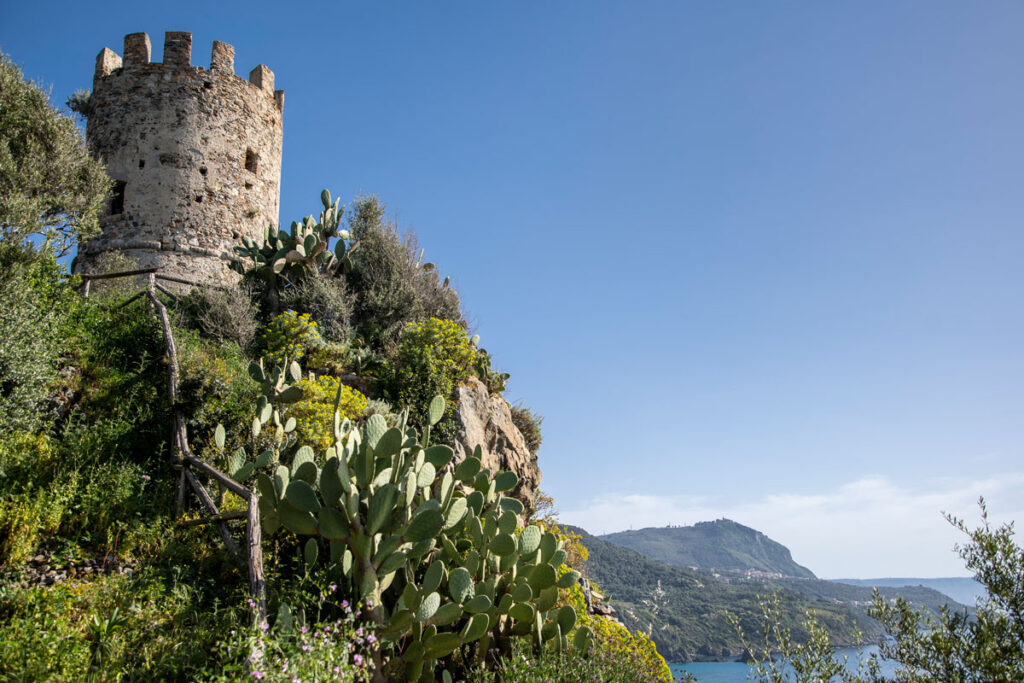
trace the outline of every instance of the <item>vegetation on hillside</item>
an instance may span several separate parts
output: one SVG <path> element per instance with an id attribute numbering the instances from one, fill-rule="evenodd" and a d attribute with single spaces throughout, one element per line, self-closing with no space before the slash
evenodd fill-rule
<path id="1" fill-rule="evenodd" d="M 238 248 L 242 286 L 226 291 L 197 288 L 186 296 L 153 295 L 169 311 L 180 371 L 178 401 L 169 399 L 167 347 L 160 324 L 130 279 L 94 289 L 88 301 L 77 294 L 80 282 L 57 263 L 58 239 L 34 243 L 24 239 L 35 229 L 23 218 L 0 236 L 0 259 L 6 276 L 0 288 L 0 567 L 0 672 L 12 680 L 331 680 L 406 679 L 527 680 L 531 672 L 562 672 L 564 680 L 633 680 L 639 670 L 650 680 L 669 681 L 668 669 L 649 642 L 581 611 L 571 541 L 539 522 L 523 521 L 524 503 L 504 495 L 517 484 L 514 473 L 484 471 L 477 456 L 446 470 L 453 453 L 445 426 L 453 387 L 475 375 L 496 391 L 507 379 L 468 335 L 456 295 L 409 240 L 398 236 L 375 199 L 360 199 L 346 225 L 341 205 L 324 192 L 322 213 Z M 256 605 L 243 569 L 190 495 L 180 499 L 171 428 L 177 413 L 183 418 L 192 452 L 258 494 L 267 601 Z M 242 535 L 245 500 L 212 479 L 203 481 L 236 541 Z M 5 140 L 18 138 L 20 121 L 3 120 Z M 84 224 L 71 222 L 61 238 L 73 240 Z M 112 258 L 107 270 L 124 270 L 132 264 Z M 101 202 L 105 184 L 89 196 Z"/>
<path id="2" fill-rule="evenodd" d="M 854 645 L 860 637 L 875 639 L 882 633 L 879 624 L 868 617 L 866 611 L 872 600 L 872 589 L 812 579 L 793 579 L 746 578 L 741 574 L 722 574 L 717 577 L 709 572 L 669 565 L 589 534 L 581 529 L 570 527 L 590 553 L 585 565 L 587 573 L 600 584 L 627 626 L 650 633 L 660 652 L 671 661 L 708 660 L 733 660 L 742 656 L 745 648 L 732 623 L 734 617 L 747 632 L 754 632 L 762 620 L 760 597 L 777 593 L 780 597 L 779 616 L 781 625 L 791 630 L 795 641 L 803 642 L 813 633 L 803 621 L 808 611 L 816 616 L 817 624 L 830 635 L 835 645 Z M 951 600 L 934 590 L 916 587 L 883 589 L 886 600 L 902 596 L 912 604 L 935 612 Z"/>

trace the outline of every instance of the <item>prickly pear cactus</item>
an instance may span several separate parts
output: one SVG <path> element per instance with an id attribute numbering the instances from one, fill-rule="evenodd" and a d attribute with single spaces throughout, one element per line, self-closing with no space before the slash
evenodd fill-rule
<path id="1" fill-rule="evenodd" d="M 271 535 L 280 528 L 307 539 L 306 554 L 326 563 L 357 599 L 373 605 L 380 638 L 394 647 L 387 674 L 406 680 L 432 680 L 443 672 L 456 673 L 478 664 L 493 647 L 507 652 L 512 638 L 530 638 L 537 650 L 589 649 L 593 635 L 587 627 L 576 627 L 577 615 L 571 606 L 557 607 L 559 589 L 575 585 L 579 575 L 576 571 L 559 572 L 566 555 L 555 536 L 535 525 L 521 526 L 522 503 L 506 495 L 519 481 L 513 472 L 492 473 L 481 467 L 480 450 L 452 468 L 453 450 L 447 446 L 421 443 L 415 430 L 404 423 L 390 429 L 382 417 L 374 414 L 360 427 L 334 413 L 333 445 L 320 455 L 302 444 L 287 463 L 261 458 L 238 467 L 250 475 L 255 472 L 263 527 Z M 436 397 L 427 412 L 433 425 L 444 412 L 444 398 Z M 272 407 L 267 419 L 276 419 Z"/>
<path id="2" fill-rule="evenodd" d="M 330 275 L 339 274 L 351 266 L 350 254 L 356 246 L 348 244 L 349 232 L 339 229 L 344 209 L 338 198 L 332 202 L 329 191 L 324 189 L 320 197 L 324 207 L 317 221 L 311 214 L 301 222 L 291 222 L 290 231 L 280 230 L 272 225 L 267 229 L 264 241 L 260 244 L 247 237 L 242 238 L 243 244 L 233 249 L 239 258 L 231 261 L 230 268 L 241 274 L 247 273 L 246 262 L 251 264 L 248 270 L 254 270 L 277 291 L 286 279 L 294 281 L 314 270 Z M 333 238 L 338 238 L 331 250 L 329 241 Z"/>

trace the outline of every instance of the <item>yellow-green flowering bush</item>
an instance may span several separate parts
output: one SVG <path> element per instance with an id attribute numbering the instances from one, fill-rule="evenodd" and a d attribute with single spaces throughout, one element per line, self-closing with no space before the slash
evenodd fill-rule
<path id="1" fill-rule="evenodd" d="M 596 615 L 583 615 L 580 619 L 580 625 L 590 626 L 595 636 L 595 653 L 614 661 L 627 670 L 634 672 L 634 680 L 662 683 L 672 683 L 673 679 L 670 669 L 664 659 L 658 652 L 654 642 L 640 631 L 633 633 L 619 622 Z"/>
<path id="2" fill-rule="evenodd" d="M 431 318 L 425 322 L 407 324 L 403 330 L 392 366 L 385 375 L 384 388 L 385 398 L 394 405 L 410 408 L 410 424 L 423 424 L 429 401 L 437 394 L 449 398 L 457 384 L 469 377 L 475 356 L 465 329 L 455 321 Z M 442 442 L 452 433 L 450 420 L 442 420 L 435 431 L 435 437 Z M 453 406 L 449 404 L 445 416 L 450 417 Z"/>
<path id="3" fill-rule="evenodd" d="M 296 384 L 303 390 L 304 398 L 291 408 L 289 415 L 297 420 L 296 430 L 301 443 L 309 445 L 322 452 L 332 445 L 334 401 L 338 391 L 339 379 L 324 374 L 313 381 L 302 380 Z M 368 400 L 361 392 L 343 384 L 339 410 L 342 418 L 354 419 L 364 413 Z"/>
<path id="4" fill-rule="evenodd" d="M 264 350 L 262 355 L 267 366 L 283 365 L 285 361 L 298 361 L 308 352 L 323 343 L 318 331 L 316 322 L 311 320 L 308 313 L 299 314 L 291 309 L 274 317 L 260 334 L 261 345 Z"/>

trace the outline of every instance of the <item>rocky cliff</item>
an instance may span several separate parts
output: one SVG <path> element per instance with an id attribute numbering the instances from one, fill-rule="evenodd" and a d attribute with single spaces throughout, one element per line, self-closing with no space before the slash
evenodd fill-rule
<path id="1" fill-rule="evenodd" d="M 491 395 L 483 383 L 475 378 L 471 378 L 457 388 L 456 393 L 458 403 L 456 413 L 459 429 L 456 442 L 454 446 L 456 463 L 465 459 L 477 445 L 481 445 L 483 466 L 493 471 L 506 470 L 515 472 L 519 477 L 519 482 L 513 493 L 529 510 L 533 509 L 535 492 L 541 480 L 541 474 L 535 453 L 531 453 L 522 434 L 514 424 L 508 403 L 499 395 Z"/>

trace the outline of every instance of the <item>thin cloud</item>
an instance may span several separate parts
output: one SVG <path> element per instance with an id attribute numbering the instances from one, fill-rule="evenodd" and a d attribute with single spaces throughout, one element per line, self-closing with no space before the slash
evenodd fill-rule
<path id="1" fill-rule="evenodd" d="M 1019 518 L 1024 511 L 1024 473 L 1013 473 L 978 480 L 948 478 L 932 484 L 930 489 L 900 485 L 883 476 L 872 476 L 845 483 L 831 491 L 812 495 L 778 493 L 747 502 L 719 504 L 704 497 L 683 495 L 670 497 L 634 494 L 603 494 L 576 508 L 563 510 L 562 519 L 596 534 L 670 524 L 688 524 L 725 517 L 761 531 L 791 549 L 794 559 L 822 577 L 872 578 L 889 576 L 926 577 L 967 575 L 962 563 L 952 548 L 967 538 L 941 518 L 944 511 L 966 519 L 971 526 L 978 522 L 977 498 L 985 496 L 993 522 L 999 523 Z"/>

